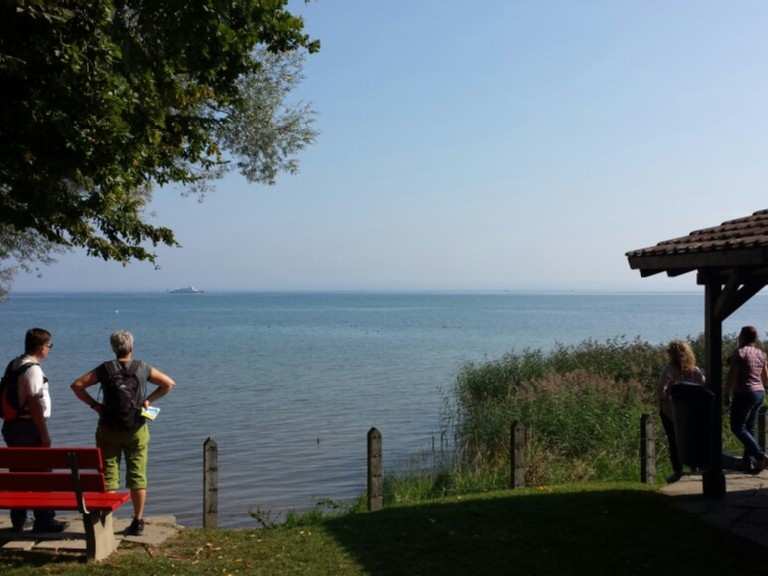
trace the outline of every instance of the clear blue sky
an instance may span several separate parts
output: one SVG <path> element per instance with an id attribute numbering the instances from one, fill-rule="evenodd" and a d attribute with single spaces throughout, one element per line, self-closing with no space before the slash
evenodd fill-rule
<path id="1" fill-rule="evenodd" d="M 73 253 L 43 271 L 43 276 L 19 275 L 16 290 L 163 290 L 191 283 L 209 290 L 421 290 L 425 289 L 676 290 L 695 289 L 694 277 L 642 279 L 628 268 L 624 252 L 768 207 L 768 74 L 768 2 L 606 2 L 428 1 L 320 0 L 293 6 L 304 15 L 308 32 L 323 42 L 321 52 L 307 60 L 305 81 L 295 96 L 314 104 L 320 136 L 316 144 L 302 154 L 300 175 L 282 177 L 274 187 L 249 185 L 237 175 L 228 176 L 202 204 L 169 188 L 156 191 L 152 220 L 174 227 L 183 248 L 159 250 L 160 271 L 140 262 L 123 268 Z"/>

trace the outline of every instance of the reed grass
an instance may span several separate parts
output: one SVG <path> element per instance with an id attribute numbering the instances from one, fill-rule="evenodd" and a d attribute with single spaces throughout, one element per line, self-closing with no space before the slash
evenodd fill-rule
<path id="1" fill-rule="evenodd" d="M 600 342 L 589 340 L 576 345 L 557 345 L 552 351 L 530 350 L 509 353 L 498 359 L 467 364 L 461 368 L 447 397 L 444 419 L 449 437 L 455 438 L 451 456 L 431 470 L 390 474 L 385 483 L 385 503 L 411 503 L 443 496 L 504 488 L 509 482 L 509 447 L 511 422 L 520 421 L 530 431 L 526 456 L 526 484 L 532 486 L 591 481 L 636 481 L 639 477 L 640 416 L 645 413 L 656 415 L 655 387 L 660 374 L 667 362 L 666 345 L 618 338 Z M 657 417 L 657 478 L 661 481 L 671 472 L 665 435 Z M 723 343 L 724 371 L 736 344 L 735 336 L 726 336 Z M 703 336 L 689 339 L 701 367 L 704 362 Z M 728 417 L 723 415 L 726 449 L 738 451 L 738 444 L 727 429 Z"/>

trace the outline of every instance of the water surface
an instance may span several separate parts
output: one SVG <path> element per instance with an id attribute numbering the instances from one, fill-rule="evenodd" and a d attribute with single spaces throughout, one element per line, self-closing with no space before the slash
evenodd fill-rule
<path id="1" fill-rule="evenodd" d="M 225 526 L 254 525 L 247 511 L 256 506 L 276 512 L 309 507 L 322 498 L 349 499 L 363 492 L 365 481 L 365 432 L 374 425 L 384 436 L 384 465 L 388 469 L 407 466 L 412 455 L 431 449 L 433 436 L 439 439 L 441 406 L 462 363 L 497 357 L 515 348 L 551 348 L 556 342 L 575 343 L 587 338 L 640 337 L 656 342 L 703 332 L 703 295 L 697 294 L 242 294 L 200 295 L 120 294 L 15 295 L 0 307 L 0 357 L 9 359 L 21 351 L 24 331 L 34 325 L 53 331 L 55 347 L 44 368 L 51 381 L 54 406 L 51 427 L 54 444 L 92 445 L 96 414 L 77 401 L 67 387 L 76 377 L 111 356 L 107 338 L 114 329 L 129 329 L 136 335 L 136 356 L 170 374 L 179 384 L 172 394 L 158 402 L 163 411 L 151 427 L 149 513 L 173 513 L 186 525 L 200 525 L 202 484 L 202 443 L 212 435 L 219 445 L 220 523 Z M 768 320 L 768 299 L 756 297 L 725 324 L 725 332 L 733 332 L 743 323 L 757 323 L 764 334 Z"/>

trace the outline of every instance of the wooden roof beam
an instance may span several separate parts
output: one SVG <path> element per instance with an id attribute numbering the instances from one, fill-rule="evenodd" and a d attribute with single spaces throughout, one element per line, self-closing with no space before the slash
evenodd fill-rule
<path id="1" fill-rule="evenodd" d="M 664 270 L 662 269 L 641 269 L 640 272 L 641 277 L 645 278 L 650 276 L 664 272 Z"/>
<path id="2" fill-rule="evenodd" d="M 719 279 L 721 284 L 727 283 L 733 268 L 721 268 L 717 269 L 699 269 L 697 276 L 697 284 L 704 285 L 715 281 Z M 763 280 L 768 280 L 768 267 L 746 267 L 738 269 L 742 283 L 748 283 L 757 282 Z"/>
<path id="3" fill-rule="evenodd" d="M 739 308 L 768 284 L 768 279 L 764 278 L 750 278 L 745 280 L 739 270 L 732 270 L 722 292 L 715 303 L 714 315 L 720 321 L 724 321 Z"/>
<path id="4" fill-rule="evenodd" d="M 671 269 L 667 270 L 667 275 L 670 277 L 674 277 L 682 275 L 690 272 L 696 269 L 694 268 L 677 268 L 675 269 Z"/>

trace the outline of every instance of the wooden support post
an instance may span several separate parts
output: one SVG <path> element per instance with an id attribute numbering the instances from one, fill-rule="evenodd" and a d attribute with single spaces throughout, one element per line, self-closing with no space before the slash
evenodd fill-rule
<path id="1" fill-rule="evenodd" d="M 382 453 L 382 434 L 374 427 L 369 430 L 367 437 L 367 502 L 369 511 L 377 511 L 383 509 L 383 476 Z"/>
<path id="2" fill-rule="evenodd" d="M 643 414 L 641 418 L 640 445 L 640 481 L 644 483 L 654 484 L 656 480 L 656 454 L 655 450 L 656 438 L 654 421 L 651 415 Z"/>
<path id="3" fill-rule="evenodd" d="M 713 498 L 722 498 L 726 492 L 725 479 L 722 468 L 722 320 L 716 314 L 717 303 L 722 291 L 722 286 L 719 278 L 707 278 L 705 286 L 705 345 L 707 385 L 714 395 L 714 399 L 709 434 L 709 463 L 703 474 L 703 492 L 706 497 Z"/>
<path id="4" fill-rule="evenodd" d="M 209 436 L 203 444 L 203 529 L 213 529 L 217 528 L 218 522 L 218 454 L 217 443 Z"/>
<path id="5" fill-rule="evenodd" d="M 516 421 L 512 423 L 510 430 L 510 488 L 520 488 L 525 486 L 525 475 L 526 471 L 525 460 L 526 438 L 526 430 L 522 423 Z"/>
<path id="6" fill-rule="evenodd" d="M 758 414 L 758 441 L 760 448 L 764 453 L 766 449 L 766 446 L 768 446 L 767 436 L 768 432 L 768 413 L 765 408 L 766 407 L 761 407 Z"/>

